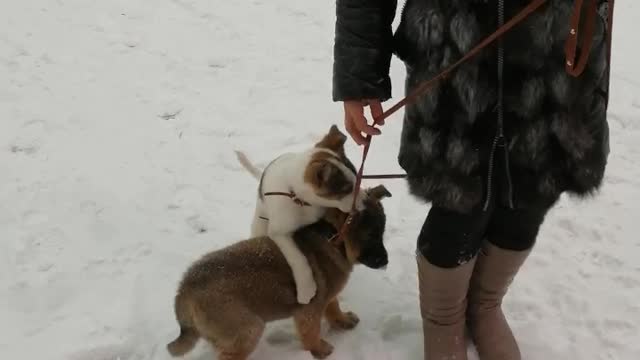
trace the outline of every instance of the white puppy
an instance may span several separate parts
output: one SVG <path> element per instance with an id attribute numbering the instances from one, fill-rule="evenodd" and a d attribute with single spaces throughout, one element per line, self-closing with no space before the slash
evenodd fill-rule
<path id="1" fill-rule="evenodd" d="M 278 246 L 291 268 L 296 285 L 298 303 L 308 304 L 316 292 L 316 284 L 307 259 L 295 244 L 292 235 L 299 228 L 318 221 L 323 217 L 327 208 L 337 208 L 344 212 L 350 212 L 353 201 L 353 191 L 357 171 L 345 155 L 344 146 L 347 137 L 334 125 L 323 139 L 312 148 L 304 152 L 284 154 L 271 162 L 262 173 L 240 151 L 236 153 L 241 164 L 255 177 L 260 180 L 256 207 L 251 229 L 251 237 L 269 236 Z M 365 193 L 360 190 L 356 204 L 356 210 L 362 210 Z M 282 195 L 268 195 L 274 193 L 295 193 L 295 199 Z"/>

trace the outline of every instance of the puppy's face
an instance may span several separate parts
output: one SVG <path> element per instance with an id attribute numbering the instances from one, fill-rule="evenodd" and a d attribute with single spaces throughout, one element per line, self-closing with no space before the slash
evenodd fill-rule
<path id="1" fill-rule="evenodd" d="M 331 154 L 325 153 L 316 153 L 311 161 L 308 165 L 305 172 L 305 182 L 313 187 L 315 194 L 324 198 L 335 200 L 341 199 L 351 194 L 353 191 L 355 181 L 345 173 L 344 169 L 335 161 Z"/>
<path id="2" fill-rule="evenodd" d="M 382 185 L 367 190 L 367 197 L 365 200 L 365 209 L 353 215 L 351 222 L 343 238 L 347 257 L 352 263 L 360 263 L 370 268 L 377 269 L 385 267 L 388 263 L 388 255 L 383 240 L 386 223 L 386 216 L 381 202 L 382 198 L 391 197 L 391 193 Z M 336 218 L 329 220 L 336 225 L 344 223 L 349 215 L 338 211 L 331 211 L 331 216 Z"/>
<path id="3" fill-rule="evenodd" d="M 327 151 L 319 151 L 314 154 L 305 170 L 305 182 L 311 185 L 317 195 L 329 199 L 340 199 L 352 194 L 355 181 L 355 168 L 345 155 L 344 146 L 347 138 L 334 124 L 325 137 L 318 143 L 314 146 L 318 149 L 329 150 Z"/>

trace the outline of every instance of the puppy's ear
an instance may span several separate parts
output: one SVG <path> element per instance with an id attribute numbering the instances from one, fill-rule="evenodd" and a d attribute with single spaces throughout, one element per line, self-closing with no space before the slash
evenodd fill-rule
<path id="1" fill-rule="evenodd" d="M 331 150 L 335 152 L 340 152 L 344 151 L 344 145 L 347 139 L 346 135 L 340 131 L 336 125 L 332 125 L 327 135 L 325 135 L 323 139 L 314 146 L 321 148 L 325 148 Z"/>
<path id="2" fill-rule="evenodd" d="M 367 192 L 369 195 L 371 197 L 377 201 L 379 201 L 387 197 L 392 197 L 392 195 L 387 189 L 384 185 L 379 185 L 375 187 L 368 190 Z"/>
<path id="3" fill-rule="evenodd" d="M 329 163 L 325 161 L 312 161 L 307 167 L 305 174 L 305 178 L 306 182 L 312 185 L 317 189 L 321 189 L 325 187 L 331 179 L 333 170 L 333 166 Z"/>
<path id="4" fill-rule="evenodd" d="M 330 163 L 326 162 L 322 162 L 320 166 L 316 175 L 317 180 L 320 185 L 324 186 L 328 184 L 333 174 L 334 168 Z"/>

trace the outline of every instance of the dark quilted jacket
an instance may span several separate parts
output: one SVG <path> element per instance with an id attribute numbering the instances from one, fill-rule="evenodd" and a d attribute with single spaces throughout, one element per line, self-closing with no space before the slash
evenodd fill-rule
<path id="1" fill-rule="evenodd" d="M 606 15 L 598 17 L 588 67 L 579 78 L 572 77 L 565 72 L 564 47 L 573 0 L 549 0 L 547 4 L 508 34 L 503 41 L 502 81 L 499 82 L 498 45 L 488 48 L 478 57 L 462 66 L 450 77 L 406 109 L 399 158 L 400 165 L 407 171 L 410 189 L 413 194 L 436 205 L 459 211 L 467 211 L 485 202 L 489 191 L 487 186 L 491 155 L 508 163 L 509 186 L 500 186 L 500 198 L 517 207 L 550 206 L 565 191 L 580 195 L 592 194 L 602 182 L 608 154 L 608 127 L 606 117 L 608 78 L 606 42 Z M 392 23 L 396 9 L 396 0 L 337 0 L 337 16 L 334 55 L 334 101 L 375 98 L 383 100 L 390 98 L 389 64 L 393 52 L 405 63 L 407 72 L 406 91 L 438 73 L 440 69 L 455 61 L 499 26 L 498 0 L 407 0 L 398 29 L 392 34 Z M 504 0 L 504 17 L 508 20 L 527 4 L 528 0 Z M 502 119 L 504 136 L 497 139 L 499 111 Z M 502 106 L 498 110 L 500 85 L 502 89 Z"/>

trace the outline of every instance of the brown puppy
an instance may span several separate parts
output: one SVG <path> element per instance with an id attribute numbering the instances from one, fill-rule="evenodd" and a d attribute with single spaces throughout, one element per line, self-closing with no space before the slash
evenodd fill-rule
<path id="1" fill-rule="evenodd" d="M 383 241 L 386 218 L 380 199 L 391 195 L 383 185 L 369 190 L 364 210 L 354 215 L 351 224 L 338 244 L 327 241 L 345 222 L 348 215 L 335 209 L 329 210 L 324 220 L 298 230 L 294 235 L 295 242 L 308 259 L 318 286 L 316 295 L 308 305 L 299 304 L 296 298 L 296 288 L 291 269 L 275 243 L 267 237 L 262 237 L 246 240 L 206 255 L 190 267 L 184 276 L 175 299 L 175 310 L 180 329 L 180 336 L 168 345 L 168 351 L 174 356 L 184 355 L 192 349 L 200 337 L 209 341 L 219 353 L 219 360 L 244 360 L 253 352 L 263 332 L 266 322 L 293 317 L 304 348 L 317 358 L 324 358 L 332 353 L 333 347 L 320 337 L 321 318 L 325 316 L 333 328 L 348 329 L 355 327 L 359 320 L 355 314 L 342 311 L 336 298 L 346 284 L 354 264 L 361 263 L 372 268 L 381 268 L 387 264 L 387 254 Z"/>

